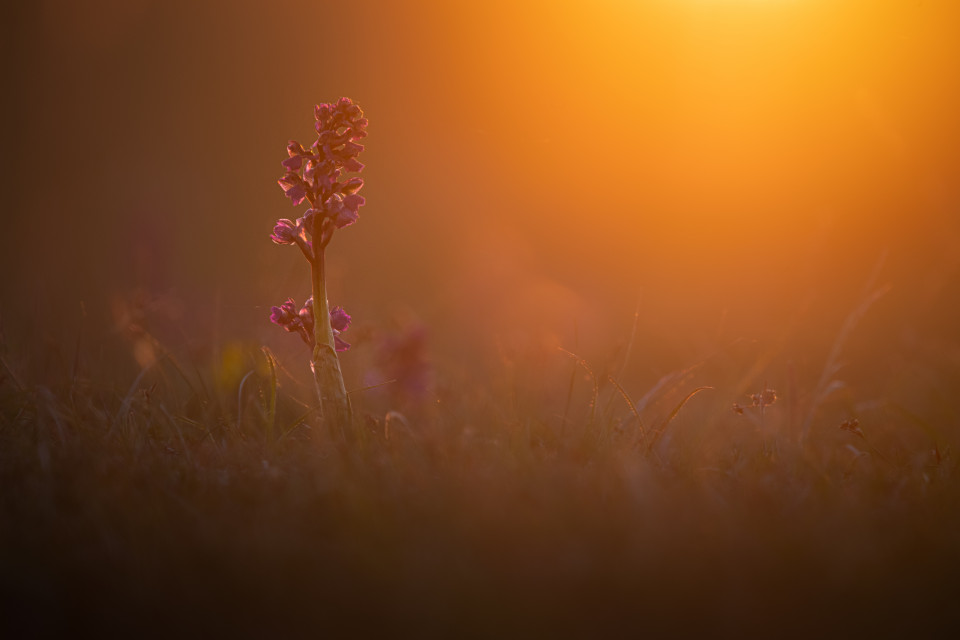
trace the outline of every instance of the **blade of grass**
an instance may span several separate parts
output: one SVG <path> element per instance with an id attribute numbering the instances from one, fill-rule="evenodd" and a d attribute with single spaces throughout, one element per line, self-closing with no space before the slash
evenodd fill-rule
<path id="1" fill-rule="evenodd" d="M 805 441 L 808 435 L 817 410 L 820 405 L 835 389 L 839 381 L 833 379 L 834 375 L 843 367 L 843 363 L 839 360 L 843 347 L 856 326 L 872 305 L 891 290 L 891 285 L 887 284 L 870 292 L 870 288 L 883 261 L 881 260 L 867 284 L 865 291 L 869 292 L 864 296 L 860 303 L 846 318 L 839 332 L 834 341 L 820 376 L 812 394 L 813 399 L 800 433 L 800 442 Z"/>
<path id="2" fill-rule="evenodd" d="M 593 383 L 593 394 L 590 406 L 590 419 L 588 424 L 588 428 L 592 427 L 594 423 L 596 414 L 596 409 L 599 393 L 599 383 L 594 373 L 587 362 L 582 358 L 575 354 L 561 347 L 557 347 L 561 351 L 574 359 L 578 365 L 582 367 L 586 371 Z"/>
<path id="3" fill-rule="evenodd" d="M 182 447 L 184 457 L 185 457 L 189 466 L 193 468 L 193 459 L 189 448 L 183 435 L 182 430 L 176 420 L 161 403 L 160 405 L 160 409 L 167 419 L 177 435 Z"/>
<path id="4" fill-rule="evenodd" d="M 668 416 L 654 432 L 650 442 L 647 448 L 648 455 L 663 435 L 667 427 L 673 420 L 686 403 L 696 395 L 702 391 L 714 388 L 709 386 L 701 386 L 692 391 L 678 404 Z"/>
<path id="5" fill-rule="evenodd" d="M 142 380 L 149 371 L 157 366 L 163 359 L 167 357 L 167 354 L 161 354 L 161 356 L 148 365 L 143 367 L 132 383 L 117 412 L 114 419 L 114 424 L 106 435 L 110 436 L 122 417 L 129 409 L 133 399 L 134 394 L 139 387 Z"/>
<path id="6" fill-rule="evenodd" d="M 321 406 L 319 403 L 308 409 L 305 413 L 304 413 L 293 421 L 290 425 L 280 436 L 277 441 L 279 442 L 287 436 L 303 423 L 310 414 L 320 410 Z"/>
<path id="7" fill-rule="evenodd" d="M 23 392 L 25 388 L 23 384 L 4 358 L 0 355 L 0 363 L 6 371 L 10 378 L 13 382 L 18 392 Z"/>
<path id="8" fill-rule="evenodd" d="M 634 318 L 629 339 L 626 348 L 624 355 L 624 359 L 617 376 L 618 378 L 622 378 L 630 360 L 639 322 L 640 310 L 640 301 L 638 297 L 637 304 L 635 309 Z"/>
<path id="9" fill-rule="evenodd" d="M 568 387 L 564 410 L 561 421 L 561 440 L 565 436 L 568 419 L 569 410 L 571 403 L 576 378 L 577 368 L 577 364 L 575 363 L 571 371 L 571 375 Z"/>
<path id="10" fill-rule="evenodd" d="M 246 382 L 255 371 L 253 368 L 241 379 L 238 389 L 238 401 L 237 424 L 238 431 L 240 431 L 242 425 L 243 401 L 243 393 Z"/>
<path id="11" fill-rule="evenodd" d="M 614 378 L 613 376 L 608 376 L 608 379 L 619 392 L 636 418 L 639 428 L 641 441 L 644 436 L 645 430 L 642 419 L 636 406 L 627 393 L 622 387 Z"/>
<path id="12" fill-rule="evenodd" d="M 669 373 L 662 376 L 654 386 L 635 403 L 639 411 L 643 411 L 652 398 L 668 385 L 674 383 L 673 388 L 682 384 L 690 375 L 695 370 L 703 364 L 703 360 L 682 370 Z"/>
<path id="13" fill-rule="evenodd" d="M 274 356 L 267 346 L 262 346 L 261 349 L 267 363 L 268 369 L 268 386 L 265 401 L 266 419 L 267 435 L 268 441 L 272 442 L 274 438 L 274 434 L 276 418 L 277 390 L 278 386 L 277 375 L 277 370 Z"/>
<path id="14" fill-rule="evenodd" d="M 396 383 L 399 379 L 391 379 L 376 384 L 363 387 L 356 389 L 351 390 L 347 392 L 349 396 L 349 394 L 358 393 L 370 390 L 391 384 Z"/>

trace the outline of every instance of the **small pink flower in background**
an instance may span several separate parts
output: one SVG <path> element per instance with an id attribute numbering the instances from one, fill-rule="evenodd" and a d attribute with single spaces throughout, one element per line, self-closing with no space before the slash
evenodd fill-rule
<path id="1" fill-rule="evenodd" d="M 369 378 L 371 385 L 383 380 L 393 380 L 394 382 L 383 387 L 383 391 L 388 394 L 395 405 L 417 406 L 429 401 L 433 384 L 433 370 L 428 354 L 428 335 L 426 327 L 418 322 L 412 322 L 397 331 L 384 335 L 377 346 L 375 355 L 376 369 Z"/>
<path id="2" fill-rule="evenodd" d="M 765 387 L 761 392 L 757 393 L 751 394 L 751 398 L 752 406 L 757 407 L 764 407 L 769 406 L 775 403 L 777 399 L 777 395 L 776 391 Z"/>

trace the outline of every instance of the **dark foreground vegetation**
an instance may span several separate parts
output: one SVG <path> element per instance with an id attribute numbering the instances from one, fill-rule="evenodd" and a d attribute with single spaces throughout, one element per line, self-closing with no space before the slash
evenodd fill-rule
<path id="1" fill-rule="evenodd" d="M 441 371 L 429 401 L 394 412 L 354 393 L 356 434 L 350 443 L 332 439 L 305 399 L 289 391 L 270 352 L 251 349 L 245 356 L 252 373 L 239 380 L 218 381 L 218 372 L 192 368 L 165 352 L 136 379 L 110 383 L 83 357 L 46 358 L 5 345 L 0 384 L 0 625 L 3 637 L 76 636 L 349 637 L 639 637 L 647 635 L 814 637 L 916 636 L 950 629 L 959 617 L 955 599 L 960 563 L 960 484 L 951 425 L 920 424 L 889 408 L 862 406 L 857 418 L 811 399 L 817 378 L 778 391 L 776 402 L 761 380 L 754 397 L 730 395 L 736 384 L 708 365 L 667 376 L 643 397 L 564 352 L 544 361 L 504 363 L 501 379 L 444 383 Z M 534 394 L 537 372 L 570 381 Z"/>

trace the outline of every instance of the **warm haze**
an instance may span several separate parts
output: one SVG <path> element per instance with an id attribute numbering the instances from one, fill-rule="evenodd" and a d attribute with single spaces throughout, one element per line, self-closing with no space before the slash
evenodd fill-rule
<path id="1" fill-rule="evenodd" d="M 230 582 L 237 600 L 264 598 L 266 612 L 249 629 L 304 628 L 296 614 L 277 627 L 268 612 L 315 606 L 312 589 L 360 616 L 365 593 L 390 622 L 429 634 L 465 635 L 462 624 L 493 608 L 473 634 L 535 636 L 538 629 L 584 630 L 600 618 L 629 622 L 636 592 L 657 621 L 694 593 L 709 632 L 793 621 L 793 602 L 816 600 L 822 620 L 837 618 L 845 589 L 868 594 L 850 605 L 862 614 L 909 583 L 926 585 L 900 602 L 928 615 L 944 593 L 937 582 L 956 567 L 956 465 L 960 331 L 960 3 L 944 0 L 566 0 L 519 2 L 183 2 L 95 0 L 18 3 L 2 9 L 5 106 L 3 231 L 0 235 L 0 411 L 7 581 L 0 586 L 28 611 L 53 611 L 46 630 L 102 629 L 110 614 L 71 596 L 103 562 L 102 587 L 138 620 L 182 585 L 179 571 L 198 578 L 191 603 Z M 269 242 L 276 221 L 299 217 L 277 184 L 289 140 L 312 141 L 314 104 L 353 98 L 370 119 L 359 220 L 338 233 L 326 254 L 329 301 L 350 311 L 350 350 L 340 356 L 361 448 L 321 436 L 307 345 L 270 323 L 271 306 L 311 295 L 310 273 L 296 249 Z M 264 596 L 266 583 L 308 586 Z"/>

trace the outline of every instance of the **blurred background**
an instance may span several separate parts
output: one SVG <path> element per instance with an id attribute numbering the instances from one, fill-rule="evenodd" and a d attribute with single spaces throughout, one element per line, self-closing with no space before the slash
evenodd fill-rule
<path id="1" fill-rule="evenodd" d="M 331 300 L 354 314 L 354 351 L 344 357 L 349 387 L 362 385 L 375 337 L 419 329 L 435 362 L 479 363 L 512 350 L 561 346 L 600 361 L 623 353 L 639 310 L 628 375 L 651 379 L 741 341 L 780 355 L 771 386 L 789 359 L 814 380 L 841 325 L 873 286 L 891 288 L 864 317 L 847 346 L 851 367 L 867 380 L 907 369 L 912 357 L 954 368 L 959 363 L 957 339 L 960 249 L 960 4 L 949 0 L 561 0 L 522 2 L 208 2 L 91 0 L 14 3 L 2 9 L 5 79 L 0 314 L 9 343 L 34 337 L 71 344 L 81 326 L 95 346 L 119 342 L 125 310 L 138 298 L 162 340 L 173 350 L 216 350 L 229 343 L 268 344 L 291 363 L 307 350 L 267 321 L 270 305 L 309 294 L 307 269 L 297 251 L 268 241 L 275 219 L 299 216 L 277 185 L 288 139 L 312 142 L 313 105 L 349 95 L 370 118 L 361 221 L 336 236 L 329 252 Z"/>

